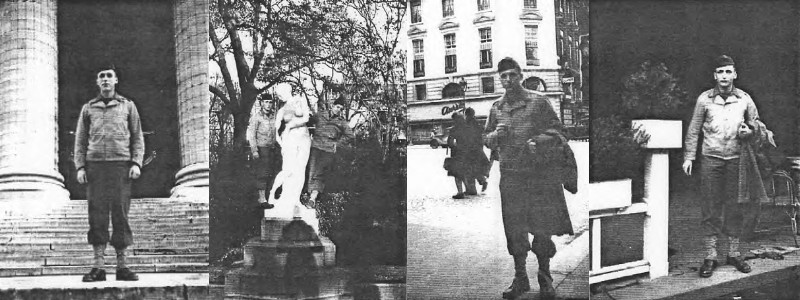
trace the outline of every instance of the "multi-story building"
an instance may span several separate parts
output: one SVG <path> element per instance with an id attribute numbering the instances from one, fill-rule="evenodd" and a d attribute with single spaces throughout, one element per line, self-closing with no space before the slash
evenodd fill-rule
<path id="1" fill-rule="evenodd" d="M 588 36 L 588 0 L 481 0 L 471 1 L 457 0 L 410 0 L 406 16 L 408 51 L 407 71 L 408 106 L 410 134 L 413 142 L 427 142 L 433 130 L 440 135 L 451 125 L 451 113 L 469 107 L 475 109 L 478 120 L 485 120 L 492 105 L 504 92 L 495 67 L 503 57 L 511 57 L 520 63 L 524 77 L 523 86 L 546 95 L 566 125 L 576 122 L 570 113 L 567 117 L 561 107 L 582 100 L 580 85 L 582 81 L 581 68 L 583 57 L 581 47 Z"/>

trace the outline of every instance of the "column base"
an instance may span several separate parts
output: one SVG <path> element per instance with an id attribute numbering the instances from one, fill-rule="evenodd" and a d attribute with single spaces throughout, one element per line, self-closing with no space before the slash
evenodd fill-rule
<path id="1" fill-rule="evenodd" d="M 195 201 L 207 203 L 209 202 L 209 167 L 207 163 L 201 163 L 185 167 L 176 173 L 176 186 L 171 189 L 171 198 L 182 198 L 197 199 Z"/>
<path id="2" fill-rule="evenodd" d="M 70 195 L 63 183 L 63 177 L 58 173 L 54 171 L 49 174 L 36 173 L 6 169 L 0 172 L 0 201 L 7 200 L 45 200 L 49 202 L 58 201 L 68 201 Z"/>
<path id="3" fill-rule="evenodd" d="M 318 236 L 314 229 L 302 219 L 262 219 L 262 235 L 249 241 L 244 247 L 244 268 L 226 273 L 225 299 L 353 299 L 348 288 L 351 276 L 346 269 L 335 267 L 335 245 L 327 238 Z"/>

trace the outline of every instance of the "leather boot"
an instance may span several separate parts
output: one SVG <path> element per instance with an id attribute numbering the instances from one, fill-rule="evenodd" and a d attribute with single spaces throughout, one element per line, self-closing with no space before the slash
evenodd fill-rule
<path id="1" fill-rule="evenodd" d="M 511 285 L 503 292 L 502 297 L 505 299 L 515 299 L 524 294 L 525 292 L 530 291 L 530 284 L 526 269 L 526 261 L 527 255 L 514 255 L 515 271 L 515 275 Z"/>
<path id="2" fill-rule="evenodd" d="M 551 300 L 556 299 L 556 293 L 555 289 L 553 285 L 553 280 L 552 276 L 550 272 L 550 258 L 538 257 L 538 262 L 539 266 L 537 279 L 539 284 L 540 290 L 540 299 L 545 300 Z"/>

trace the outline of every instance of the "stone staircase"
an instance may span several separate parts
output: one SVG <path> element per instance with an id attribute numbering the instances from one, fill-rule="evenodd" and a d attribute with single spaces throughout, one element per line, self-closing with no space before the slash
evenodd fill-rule
<path id="1" fill-rule="evenodd" d="M 0 277 L 55 275 L 74 275 L 83 274 L 91 268 L 92 260 L 91 246 L 87 244 L 88 210 L 86 200 L 73 200 L 66 202 L 37 202 L 33 200 L 0 202 Z M 179 199 L 160 198 L 156 199 L 133 199 L 129 213 L 130 225 L 134 234 L 134 244 L 128 249 L 128 265 L 133 271 L 141 273 L 187 273 L 208 272 L 208 203 Z M 114 273 L 115 268 L 114 248 L 109 246 L 106 252 L 106 272 Z"/>

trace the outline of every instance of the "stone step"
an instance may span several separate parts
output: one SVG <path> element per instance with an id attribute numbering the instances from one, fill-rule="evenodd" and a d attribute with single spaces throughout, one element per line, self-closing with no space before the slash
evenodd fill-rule
<path id="1" fill-rule="evenodd" d="M 0 277 L 25 276 L 56 275 L 73 275 L 86 273 L 92 267 L 88 266 L 41 266 L 37 267 L 5 268 L 0 268 Z M 128 267 L 133 271 L 139 273 L 204 273 L 208 271 L 208 263 L 184 263 L 180 264 L 129 264 Z M 115 273 L 115 267 L 105 269 L 107 273 Z"/>
<path id="2" fill-rule="evenodd" d="M 4 251 L 5 248 L 10 248 L 14 247 L 24 249 L 26 249 L 22 246 L 30 246 L 30 249 L 50 249 L 54 250 L 59 249 L 72 249 L 76 248 L 75 245 L 86 245 L 87 243 L 86 239 L 75 240 L 71 239 L 63 242 L 55 242 L 39 239 L 30 241 L 20 240 L 14 240 L 1 244 L 0 245 L 0 252 Z M 152 240 L 134 241 L 134 247 L 143 248 L 164 248 L 164 246 L 198 245 L 205 247 L 208 245 L 208 235 L 199 235 L 195 237 L 178 237 L 174 239 L 166 239 L 159 241 Z"/>
<path id="3" fill-rule="evenodd" d="M 208 254 L 195 254 L 191 255 L 130 255 L 125 258 L 128 264 L 163 264 L 172 263 L 176 264 L 191 263 L 208 263 Z M 93 256 L 82 256 L 80 257 L 55 257 L 45 258 L 45 266 L 78 266 L 83 265 L 85 266 L 93 264 Z M 116 257 L 113 255 L 106 255 L 105 260 L 107 265 L 114 265 L 116 261 Z M 113 250 L 109 251 L 113 253 Z"/>
<path id="4" fill-rule="evenodd" d="M 71 236 L 77 236 L 86 237 L 86 233 L 88 229 L 88 224 L 81 226 L 73 226 L 65 228 L 36 228 L 32 227 L 20 228 L 10 228 L 0 229 L 0 242 L 5 238 L 26 235 L 34 235 L 42 237 Z M 179 226 L 173 226 L 166 224 L 158 227 L 152 226 L 147 226 L 150 228 L 139 228 L 133 233 L 134 237 L 164 234 L 208 234 L 208 226 L 195 225 L 187 226 L 183 225 Z"/>
<path id="5" fill-rule="evenodd" d="M 91 266 L 93 263 L 93 256 L 89 253 L 84 253 L 83 256 L 37 257 L 27 256 L 5 257 L 1 268 L 16 268 L 31 267 L 54 266 Z M 130 264 L 163 264 L 204 263 L 208 263 L 208 253 L 199 254 L 177 255 L 131 255 L 129 252 L 126 261 Z M 107 252 L 105 259 L 106 264 L 111 266 L 115 265 L 116 257 L 108 254 L 114 252 L 113 249 Z"/>
<path id="6" fill-rule="evenodd" d="M 69 226 L 88 225 L 88 218 L 75 218 L 73 219 L 48 219 L 28 220 L 6 221 L 0 221 L 0 228 L 29 227 L 46 227 L 55 228 L 65 226 Z M 128 220 L 131 227 L 142 226 L 146 226 L 149 224 L 168 224 L 172 225 L 189 224 L 209 224 L 209 216 L 204 216 L 187 218 L 186 216 L 176 216 L 169 218 L 132 218 Z"/>
<path id="7" fill-rule="evenodd" d="M 50 208 L 22 202 L 10 203 L 6 202 L 0 203 L 0 276 L 22 276 L 56 274 L 83 274 L 92 266 L 92 251 L 86 240 L 88 227 L 87 202 L 79 200 L 55 204 Z M 134 234 L 134 244 L 129 249 L 128 260 L 135 272 L 206 272 L 208 268 L 208 227 L 209 221 L 208 204 L 168 199 L 133 199 L 131 205 L 129 223 Z M 113 248 L 108 246 L 106 262 L 114 265 Z"/>
<path id="8" fill-rule="evenodd" d="M 58 244 L 82 242 L 86 243 L 87 236 L 85 232 L 81 234 L 65 234 L 52 236 L 35 234 L 23 235 L 22 234 L 9 237 L 0 245 L 31 244 L 41 243 Z M 169 242 L 198 241 L 208 241 L 208 233 L 183 234 L 185 233 L 164 233 L 162 234 L 134 234 L 134 240 L 138 243 L 142 242 L 165 243 Z"/>
<path id="9" fill-rule="evenodd" d="M 107 281 L 88 283 L 81 282 L 82 275 L 68 275 L 0 278 L 0 299 L 17 300 L 35 299 L 40 300 L 59 300 L 63 299 L 78 300 L 97 300 L 130 299 L 152 300 L 161 299 L 182 299 L 203 300 L 222 299 L 221 292 L 212 293 L 208 285 L 208 274 L 202 273 L 139 273 L 140 281 L 116 281 L 114 275 L 108 274 Z M 109 272 L 114 268 L 108 268 Z"/>
<path id="10" fill-rule="evenodd" d="M 27 258 L 38 257 L 67 257 L 90 256 L 92 255 L 92 251 L 91 246 L 87 244 L 83 244 L 81 247 L 73 249 L 62 249 L 58 251 L 50 250 L 38 250 L 7 252 L 0 252 L 0 257 L 3 257 L 3 259 L 21 257 Z M 206 248 L 198 248 L 200 247 L 190 248 L 151 249 L 143 248 L 137 248 L 137 245 L 133 245 L 129 250 L 130 255 L 138 255 L 142 256 L 153 255 L 175 255 L 198 254 L 207 254 L 208 252 Z M 107 251 L 114 251 L 110 246 Z"/>

